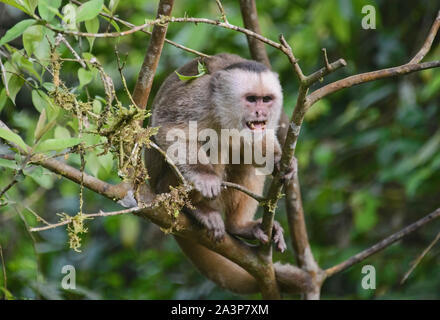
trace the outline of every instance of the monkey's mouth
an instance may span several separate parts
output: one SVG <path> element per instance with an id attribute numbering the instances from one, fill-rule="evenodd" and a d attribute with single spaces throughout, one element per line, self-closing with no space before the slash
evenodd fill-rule
<path id="1" fill-rule="evenodd" d="M 265 130 L 266 126 L 266 120 L 263 120 L 259 121 L 248 121 L 246 122 L 246 126 L 251 130 L 261 130 L 261 131 Z"/>

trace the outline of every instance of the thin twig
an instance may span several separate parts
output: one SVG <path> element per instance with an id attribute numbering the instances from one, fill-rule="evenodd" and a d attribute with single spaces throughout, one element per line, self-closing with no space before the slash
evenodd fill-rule
<path id="1" fill-rule="evenodd" d="M 6 73 L 5 67 L 4 66 L 0 58 L 0 68 L 2 76 L 3 83 L 5 88 L 6 94 L 8 97 L 10 96 L 8 84 Z"/>
<path id="2" fill-rule="evenodd" d="M 325 270 L 327 277 L 330 277 L 342 271 L 347 269 L 357 263 L 364 260 L 374 254 L 384 249 L 408 235 L 414 232 L 433 220 L 440 217 L 440 208 L 401 230 L 393 234 L 379 242 L 367 249 L 357 254 L 345 261 L 337 265 L 332 267 Z"/>
<path id="3" fill-rule="evenodd" d="M 125 63 L 123 64 L 121 64 L 120 58 L 117 46 L 115 46 L 115 53 L 117 58 L 117 62 L 118 68 L 122 83 L 127 95 L 129 98 L 132 104 L 137 107 L 136 102 L 134 101 L 132 96 L 129 90 L 127 85 L 126 80 L 123 74 L 123 70 Z"/>
<path id="4" fill-rule="evenodd" d="M 165 161 L 169 164 L 173 171 L 179 179 L 179 180 L 182 184 L 186 184 L 187 183 L 186 180 L 180 171 L 177 167 L 172 160 L 165 151 L 160 148 L 155 142 L 151 141 L 150 142 L 150 146 L 156 150 L 164 157 Z"/>
<path id="5" fill-rule="evenodd" d="M 408 64 L 412 64 L 419 63 L 425 56 L 430 50 L 433 42 L 440 27 L 440 9 L 437 14 L 437 16 L 432 26 L 424 43 L 422 47 L 419 51 Z"/>
<path id="6" fill-rule="evenodd" d="M 253 192 L 238 184 L 233 183 L 224 181 L 221 184 L 222 186 L 230 188 L 235 189 L 242 192 L 259 202 L 262 202 L 266 200 L 266 198 Z"/>
<path id="7" fill-rule="evenodd" d="M 60 42 L 63 42 L 69 50 L 74 56 L 76 60 L 84 69 L 87 67 L 84 61 L 73 48 L 70 44 L 61 33 L 58 33 L 55 39 L 55 45 L 58 46 Z"/>
<path id="8" fill-rule="evenodd" d="M 279 37 L 280 42 L 283 47 L 283 51 L 287 56 L 288 57 L 290 62 L 294 69 L 294 71 L 298 78 L 301 83 L 306 80 L 306 78 L 299 65 L 297 60 L 294 55 L 292 49 L 285 39 L 282 33 Z"/>
<path id="9" fill-rule="evenodd" d="M 134 26 L 134 27 L 128 30 L 119 32 L 101 33 L 93 33 L 76 31 L 64 30 L 60 30 L 47 23 L 43 25 L 53 31 L 60 33 L 65 34 L 82 37 L 106 38 L 116 38 L 125 36 L 129 35 L 146 28 L 152 25 L 158 24 L 162 24 L 164 23 L 163 19 L 157 19 L 151 20 L 143 24 L 138 26 Z M 41 22 L 44 20 L 40 20 Z"/>
<path id="10" fill-rule="evenodd" d="M 220 0 L 215 0 L 219 9 L 219 12 L 220 10 L 222 20 L 226 23 L 229 24 L 228 20 L 227 19 L 225 11 L 222 4 Z"/>
<path id="11" fill-rule="evenodd" d="M 14 177 L 10 183 L 4 188 L 3 189 L 0 193 L 0 198 L 11 188 L 18 182 L 17 176 L 15 173 Z"/>
<path id="12" fill-rule="evenodd" d="M 100 211 L 99 213 L 87 214 L 82 214 L 82 215 L 85 219 L 89 219 L 97 217 L 100 217 L 113 216 L 131 213 L 134 213 L 142 209 L 138 207 L 134 207 L 132 208 L 110 212 L 106 212 Z M 30 232 L 39 232 L 47 230 L 52 229 L 69 224 L 73 221 L 74 217 L 72 217 L 58 223 L 52 224 L 42 227 L 37 227 L 29 229 Z"/>
<path id="13" fill-rule="evenodd" d="M 321 49 L 323 53 L 324 63 L 325 66 L 327 70 L 330 70 L 331 69 L 328 58 L 327 53 L 327 52 L 326 48 L 323 48 Z"/>
<path id="14" fill-rule="evenodd" d="M 206 58 L 211 56 L 208 55 L 193 49 L 184 46 L 165 38 L 165 42 L 176 47 L 180 49 L 188 52 Z M 127 27 L 131 28 L 135 27 L 135 25 L 127 21 L 121 19 L 115 16 L 112 16 L 107 14 L 103 12 L 100 12 L 100 15 L 109 19 L 113 19 L 113 20 L 122 24 Z M 151 36 L 152 34 L 151 32 L 145 29 L 140 30 L 140 31 Z M 80 5 L 82 4 L 82 3 L 76 0 L 70 0 L 70 2 Z"/>
<path id="15" fill-rule="evenodd" d="M 429 245 L 422 253 L 414 262 L 411 267 L 406 273 L 402 279 L 400 283 L 402 285 L 407 279 L 421 261 L 424 257 L 432 248 L 440 239 L 440 231 L 435 238 Z"/>

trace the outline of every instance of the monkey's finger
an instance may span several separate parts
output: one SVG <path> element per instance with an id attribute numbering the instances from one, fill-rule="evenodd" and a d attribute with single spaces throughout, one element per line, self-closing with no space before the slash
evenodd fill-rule
<path id="1" fill-rule="evenodd" d="M 283 252 L 287 247 L 286 243 L 284 239 L 283 232 L 284 232 L 283 229 L 280 224 L 276 221 L 274 221 L 273 230 L 273 241 L 275 244 L 278 251 Z"/>
<path id="2" fill-rule="evenodd" d="M 269 238 L 268 237 L 264 232 L 258 225 L 255 229 L 254 227 L 253 233 L 254 237 L 258 240 L 265 244 L 269 242 Z"/>

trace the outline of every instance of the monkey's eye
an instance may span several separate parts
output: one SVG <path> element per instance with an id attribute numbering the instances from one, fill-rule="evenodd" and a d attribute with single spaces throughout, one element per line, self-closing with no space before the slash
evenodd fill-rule
<path id="1" fill-rule="evenodd" d="M 253 103 L 257 102 L 257 96 L 253 95 L 249 96 L 246 96 L 246 100 L 249 102 Z"/>
<path id="2" fill-rule="evenodd" d="M 264 103 L 267 103 L 273 100 L 274 99 L 270 96 L 264 96 L 262 99 Z"/>

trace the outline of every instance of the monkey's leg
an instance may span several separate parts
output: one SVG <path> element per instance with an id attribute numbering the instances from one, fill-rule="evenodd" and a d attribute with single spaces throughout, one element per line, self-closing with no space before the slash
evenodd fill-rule
<path id="1" fill-rule="evenodd" d="M 251 294 L 259 292 L 259 287 L 257 282 L 254 277 L 241 267 L 228 259 L 190 240 L 175 236 L 175 238 L 182 250 L 185 254 L 203 275 L 221 287 L 239 294 Z M 290 265 L 283 265 L 277 262 L 274 266 L 276 278 L 282 292 L 294 293 L 305 292 L 311 285 L 303 271 Z"/>
<path id="2" fill-rule="evenodd" d="M 232 234 L 249 240 L 253 240 L 255 239 L 260 241 L 263 243 L 268 243 L 268 237 L 264 232 L 261 226 L 262 219 L 259 219 L 255 221 L 250 221 L 244 225 L 228 224 L 227 231 Z M 280 224 L 276 221 L 274 221 L 272 235 L 272 240 L 276 246 L 276 249 L 282 253 L 287 247 L 284 238 L 283 233 L 283 229 Z"/>
<path id="3" fill-rule="evenodd" d="M 207 229 L 208 233 L 213 239 L 215 241 L 221 241 L 225 234 L 225 227 L 224 222 L 222 216 L 220 212 L 214 209 L 209 205 L 208 200 L 205 200 L 196 204 L 193 209 L 184 208 L 184 212 L 191 216 L 205 228 Z"/>
<path id="4" fill-rule="evenodd" d="M 202 274 L 221 287 L 240 294 L 246 294 L 257 293 L 259 290 L 255 278 L 242 268 L 224 257 L 190 240 L 175 236 L 175 238 L 184 253 L 193 263 Z"/>

